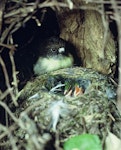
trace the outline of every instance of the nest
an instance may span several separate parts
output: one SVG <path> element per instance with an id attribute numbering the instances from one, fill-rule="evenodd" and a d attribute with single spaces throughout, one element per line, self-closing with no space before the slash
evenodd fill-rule
<path id="1" fill-rule="evenodd" d="M 74 68 L 62 69 L 49 74 L 42 75 L 33 80 L 28 82 L 21 92 L 19 99 L 19 107 L 15 109 L 11 104 L 11 106 L 17 119 L 17 123 L 14 128 L 14 131 L 12 131 L 18 142 L 19 149 L 25 148 L 31 149 L 35 148 L 40 149 L 54 149 L 63 148 L 63 143 L 70 137 L 81 134 L 85 133 L 89 133 L 98 135 L 102 141 L 102 145 L 104 146 L 106 137 L 109 131 L 117 135 L 120 139 L 120 123 L 121 119 L 118 111 L 115 104 L 116 98 L 115 91 L 116 91 L 115 87 L 112 83 L 111 79 L 90 69 L 86 69 L 78 67 Z M 56 107 L 63 107 L 60 111 L 60 115 L 55 126 L 54 122 L 53 113 L 57 114 Z M 78 93 L 77 87 L 84 90 Z"/>

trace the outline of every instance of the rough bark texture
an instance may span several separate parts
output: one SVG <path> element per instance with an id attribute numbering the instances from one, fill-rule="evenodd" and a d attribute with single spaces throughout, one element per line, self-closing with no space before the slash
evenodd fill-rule
<path id="1" fill-rule="evenodd" d="M 84 10 L 86 11 L 78 10 L 74 10 L 70 11 L 70 10 L 63 9 L 62 11 L 58 12 L 58 17 L 61 31 L 61 35 L 60 36 L 66 40 L 69 41 L 76 47 L 78 55 L 81 57 L 83 65 L 82 63 L 82 65 L 87 68 L 92 68 L 96 70 L 105 74 L 109 74 L 113 72 L 114 72 L 114 68 L 116 60 L 115 56 L 116 46 L 115 48 L 115 43 L 110 31 L 108 31 L 108 35 L 106 41 L 105 41 L 104 36 L 105 31 L 104 25 L 102 21 L 101 15 L 98 12 L 90 10 Z M 105 42 L 105 44 L 104 45 L 104 40 Z"/>
<path id="2" fill-rule="evenodd" d="M 0 36 L 1 34 L 2 27 L 3 21 L 3 15 L 5 6 L 6 0 L 1 0 L 0 3 Z"/>

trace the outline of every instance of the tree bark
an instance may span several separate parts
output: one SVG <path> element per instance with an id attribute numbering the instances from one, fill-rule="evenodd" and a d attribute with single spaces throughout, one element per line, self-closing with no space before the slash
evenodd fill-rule
<path id="1" fill-rule="evenodd" d="M 87 68 L 91 68 L 95 69 L 95 70 L 105 74 L 109 74 L 114 73 L 115 70 L 116 56 L 115 57 L 116 47 L 115 42 L 112 35 L 110 31 L 105 28 L 105 22 L 102 21 L 102 17 L 97 11 L 93 10 L 68 10 L 64 9 L 60 11 L 59 11 L 57 15 L 59 21 L 61 33 L 60 36 L 64 39 L 72 43 L 76 48 L 79 57 L 81 57 L 82 62 L 82 66 Z"/>
<path id="2" fill-rule="evenodd" d="M 3 15 L 5 7 L 6 0 L 1 0 L 0 3 L 0 36 L 1 34 L 2 27 L 3 21 Z"/>

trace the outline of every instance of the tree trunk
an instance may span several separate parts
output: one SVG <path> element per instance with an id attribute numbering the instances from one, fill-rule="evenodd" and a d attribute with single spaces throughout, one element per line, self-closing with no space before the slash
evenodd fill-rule
<path id="1" fill-rule="evenodd" d="M 116 46 L 113 37 L 107 27 L 108 27 L 105 21 L 102 21 L 102 17 L 104 17 L 103 15 L 101 16 L 97 11 L 91 10 L 68 10 L 64 9 L 60 11 L 59 11 L 57 15 L 59 21 L 61 33 L 60 36 L 64 39 L 72 43 L 75 47 L 79 56 L 80 57 L 81 57 L 83 67 L 90 68 L 92 68 L 102 73 L 107 74 L 114 73 L 115 69 L 116 58 L 115 54 L 116 50 Z"/>

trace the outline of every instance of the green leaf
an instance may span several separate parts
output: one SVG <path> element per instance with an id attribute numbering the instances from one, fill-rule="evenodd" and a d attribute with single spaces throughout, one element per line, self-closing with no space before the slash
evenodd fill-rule
<path id="1" fill-rule="evenodd" d="M 71 138 L 67 140 L 64 144 L 64 150 L 102 150 L 102 148 L 100 140 L 98 136 L 97 135 L 89 134 L 81 134 L 83 135 L 79 135 Z"/>

